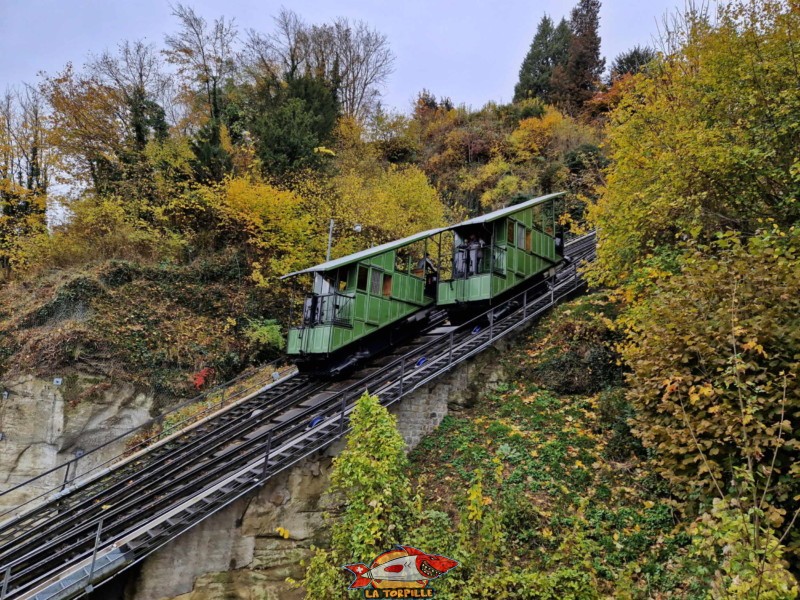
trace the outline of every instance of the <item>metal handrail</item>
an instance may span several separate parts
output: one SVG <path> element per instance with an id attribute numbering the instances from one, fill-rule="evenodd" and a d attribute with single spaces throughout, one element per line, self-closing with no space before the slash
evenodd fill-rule
<path id="1" fill-rule="evenodd" d="M 284 422 L 278 424 L 269 431 L 248 441 L 236 449 L 240 451 L 250 448 L 243 457 L 237 453 L 237 459 L 220 465 L 215 471 L 221 472 L 225 469 L 237 468 L 252 469 L 251 456 L 264 454 L 263 445 L 267 448 L 264 458 L 257 460 L 259 464 L 263 460 L 263 474 L 253 484 L 242 484 L 232 492 L 225 492 L 239 497 L 276 472 L 268 470 L 272 449 L 277 446 L 276 439 L 285 441 L 285 449 L 308 435 L 296 435 L 310 428 L 308 418 L 313 414 L 326 416 L 320 428 L 329 427 L 331 423 L 338 423 L 338 433 L 330 434 L 326 432 L 314 447 L 309 449 L 310 445 L 300 448 L 299 452 L 302 456 L 296 456 L 297 452 L 290 454 L 289 459 L 282 459 L 283 465 L 280 470 L 286 468 L 301 458 L 343 436 L 350 429 L 345 427 L 345 419 L 354 406 L 353 401 L 367 381 L 381 381 L 376 391 L 383 391 L 399 384 L 400 392 L 392 397 L 387 396 L 385 404 L 390 404 L 449 369 L 454 365 L 477 353 L 501 337 L 516 329 L 522 323 L 540 314 L 555 302 L 555 291 L 559 291 L 558 299 L 575 290 L 580 285 L 577 274 L 577 264 L 572 264 L 553 279 L 548 292 L 529 301 L 530 289 L 526 290 L 484 313 L 459 326 L 460 335 L 465 333 L 471 324 L 488 316 L 490 326 L 475 337 L 464 336 L 463 340 L 459 340 L 459 349 L 474 340 L 486 336 L 488 338 L 454 359 L 453 354 L 455 329 L 446 334 L 448 345 L 441 348 L 440 354 L 425 366 L 425 371 L 438 364 L 427 376 L 417 381 L 409 388 L 404 386 L 406 362 L 443 341 L 445 335 L 415 349 L 372 374 L 367 378 L 355 383 L 327 399 L 321 405 L 310 407 Z M 92 564 L 96 560 L 102 523 L 95 519 L 81 524 L 81 528 L 94 533 L 93 525 L 97 522 L 97 536 L 92 557 Z M 385 374 L 400 365 L 400 381 L 391 378 L 381 380 L 379 376 Z M 515 305 L 517 309 L 504 315 L 500 321 L 495 321 L 494 315 L 505 308 L 510 308 Z M 510 326 L 502 328 L 507 320 L 519 315 L 521 310 L 522 318 L 515 322 L 510 322 Z M 4 586 L 9 582 L 11 566 L 20 563 L 15 561 L 7 568 Z M 155 549 L 151 549 L 145 554 L 140 556 L 132 563 L 125 565 L 126 569 Z M 179 531 L 166 540 L 160 541 L 159 547 L 180 533 Z M 218 485 L 212 482 L 202 488 L 205 489 Z M 149 515 L 150 522 L 159 517 L 156 515 Z M 109 544 L 114 540 L 113 536 L 103 543 Z M 512 304 L 523 298 L 522 305 Z M 528 308 L 537 306 L 532 312 L 528 314 Z M 37 582 L 48 575 L 44 575 L 36 578 Z M 117 537 L 127 535 L 121 530 Z M 28 582 L 25 586 L 29 588 L 34 582 Z M 172 506 L 163 510 L 173 509 L 176 505 Z M 222 505 L 215 507 L 214 512 L 219 509 Z M 74 565 L 76 558 L 69 562 Z M 439 364 L 446 358 L 444 365 Z M 92 578 L 92 569 L 88 578 Z M 200 518 L 207 518 L 207 513 Z M 561 274 L 567 275 L 563 280 Z M 357 394 L 350 393 L 357 390 Z M 237 464 L 245 467 L 236 467 Z"/>

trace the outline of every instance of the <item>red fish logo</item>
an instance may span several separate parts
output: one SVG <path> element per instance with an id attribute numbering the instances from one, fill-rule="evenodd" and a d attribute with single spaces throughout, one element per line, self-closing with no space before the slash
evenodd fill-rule
<path id="1" fill-rule="evenodd" d="M 370 586 L 376 589 L 395 588 L 417 589 L 426 587 L 430 580 L 438 578 L 458 565 L 457 561 L 440 555 L 428 554 L 409 546 L 397 546 L 392 550 L 384 553 L 375 558 L 370 566 L 360 563 L 349 564 L 342 567 L 356 576 L 349 589 L 366 588 Z"/>

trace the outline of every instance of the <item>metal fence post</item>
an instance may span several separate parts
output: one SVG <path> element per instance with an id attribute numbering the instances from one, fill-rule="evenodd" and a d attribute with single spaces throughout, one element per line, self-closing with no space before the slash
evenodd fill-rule
<path id="1" fill-rule="evenodd" d="M 405 358 L 404 356 L 401 360 L 401 364 L 400 385 L 400 389 L 398 398 L 403 396 L 404 388 L 405 365 Z"/>
<path id="2" fill-rule="evenodd" d="M 62 492 L 64 490 L 67 485 L 71 461 L 69 461 L 64 465 L 66 466 L 64 478 L 61 488 Z"/>
<path id="3" fill-rule="evenodd" d="M 489 315 L 490 327 L 490 342 L 493 338 L 493 334 L 494 314 L 494 310 L 490 309 Z"/>
<path id="4" fill-rule="evenodd" d="M 555 302 L 554 295 L 554 291 L 556 286 L 557 280 L 555 276 L 553 276 L 549 285 L 550 287 L 550 302 L 552 306 Z"/>
<path id="5" fill-rule="evenodd" d="M 448 361 L 448 365 L 449 367 L 452 363 L 453 353 L 454 337 L 454 333 L 452 330 L 449 335 L 449 342 Z"/>
<path id="6" fill-rule="evenodd" d="M 3 582 L 2 589 L 0 592 L 0 600 L 5 600 L 8 586 L 10 580 L 11 572 L 11 565 L 6 570 Z"/>
<path id="7" fill-rule="evenodd" d="M 528 294 L 528 290 L 525 290 L 524 294 L 523 303 L 523 321 L 527 316 L 527 305 L 528 303 L 527 298 Z"/>
<path id="8" fill-rule="evenodd" d="M 346 407 L 346 397 L 344 394 L 342 397 L 341 409 L 340 426 L 340 431 L 339 436 L 343 435 L 344 431 L 344 422 Z"/>
<path id="9" fill-rule="evenodd" d="M 98 548 L 99 548 L 101 532 L 103 523 L 102 517 L 98 523 L 98 525 L 95 540 L 94 548 L 90 570 L 89 569 L 88 582 L 86 589 L 90 592 L 93 588 L 91 583 L 95 567 L 97 555 Z"/>
<path id="10" fill-rule="evenodd" d="M 271 449 L 273 432 L 271 430 L 268 434 L 268 440 L 267 438 L 265 457 L 262 473 L 262 479 L 266 479 L 268 469 L 270 453 L 271 453 Z"/>

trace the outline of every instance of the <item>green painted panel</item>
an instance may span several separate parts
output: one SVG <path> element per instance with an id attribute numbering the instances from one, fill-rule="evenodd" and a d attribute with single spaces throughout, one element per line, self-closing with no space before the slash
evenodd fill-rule
<path id="1" fill-rule="evenodd" d="M 300 331 L 297 329 L 290 329 L 288 333 L 287 342 L 287 354 L 299 354 L 300 350 Z"/>

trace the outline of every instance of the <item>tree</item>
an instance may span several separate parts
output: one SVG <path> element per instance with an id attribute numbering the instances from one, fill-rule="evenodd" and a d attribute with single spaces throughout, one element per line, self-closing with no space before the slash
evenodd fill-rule
<path id="1" fill-rule="evenodd" d="M 568 55 L 565 63 L 554 67 L 552 79 L 553 99 L 561 106 L 573 114 L 581 109 L 584 103 L 592 97 L 605 67 L 605 61 L 600 55 L 599 14 L 601 4 L 600 0 L 580 0 L 577 6 L 572 10 L 569 24 L 572 35 L 569 42 Z"/>
<path id="2" fill-rule="evenodd" d="M 257 71 L 281 75 L 292 78 L 303 74 L 323 78 L 337 93 L 343 115 L 365 122 L 380 96 L 380 87 L 393 70 L 394 56 L 389 46 L 387 37 L 360 20 L 352 22 L 345 18 L 337 18 L 331 23 L 309 26 L 294 11 L 283 9 L 276 19 L 277 30 L 268 36 L 249 30 L 247 46 L 250 65 Z"/>
<path id="3" fill-rule="evenodd" d="M 407 472 L 408 460 L 404 451 L 405 444 L 396 427 L 396 419 L 380 403 L 377 397 L 364 394 L 357 402 L 350 419 L 352 429 L 348 435 L 345 449 L 334 460 L 329 492 L 343 500 L 342 508 L 333 520 L 330 550 L 317 549 L 302 582 L 307 598 L 348 598 L 345 580 L 338 567 L 345 563 L 366 562 L 400 542 L 399 537 L 411 520 L 411 502 Z"/>
<path id="4" fill-rule="evenodd" d="M 249 104 L 246 127 L 254 135 L 256 152 L 262 163 L 265 172 L 281 176 L 288 171 L 317 166 L 320 156 L 318 149 L 330 141 L 339 113 L 339 106 L 335 91 L 324 79 L 309 75 L 286 75 L 282 78 L 262 77 L 246 92 Z"/>
<path id="5" fill-rule="evenodd" d="M 800 12 L 777 3 L 768 4 L 737 2 L 720 11 L 713 26 L 704 14 L 689 13 L 670 37 L 681 41 L 648 72 L 633 79 L 611 118 L 608 141 L 611 163 L 604 192 L 598 203 L 590 208 L 590 217 L 604 235 L 592 277 L 611 285 L 621 284 L 660 247 L 673 247 L 680 236 L 711 240 L 718 232 L 732 230 L 752 232 L 759 227 L 759 219 L 772 218 L 782 227 L 790 227 L 800 218 L 797 148 L 800 142 L 800 75 L 795 67 L 795 48 L 800 42 Z"/>
<path id="6" fill-rule="evenodd" d="M 232 77 L 236 71 L 234 43 L 238 35 L 235 23 L 222 17 L 218 18 L 210 25 L 190 7 L 178 3 L 173 8 L 173 14 L 180 21 L 180 29 L 175 35 L 168 35 L 164 38 L 168 48 L 164 51 L 168 61 L 178 67 L 178 75 L 201 90 L 201 104 L 206 108 L 208 119 L 219 122 L 222 108 L 222 88 L 228 78 Z M 197 89 L 188 84 L 187 91 L 193 92 Z"/>
<path id="7" fill-rule="evenodd" d="M 135 152 L 142 152 L 149 139 L 164 140 L 169 132 L 164 111 L 159 101 L 163 99 L 169 84 L 169 79 L 164 73 L 154 45 L 147 45 L 142 41 L 124 41 L 119 45 L 116 55 L 107 51 L 92 59 L 87 66 L 88 71 L 99 83 L 116 92 L 120 118 L 124 121 L 130 143 Z"/>
<path id="8" fill-rule="evenodd" d="M 549 16 L 544 15 L 539 23 L 537 30 L 528 52 L 520 68 L 519 79 L 514 91 L 514 102 L 519 102 L 527 98 L 536 98 L 549 99 L 551 92 L 551 80 L 554 68 L 559 65 L 563 65 L 567 58 L 571 33 L 568 25 L 563 18 L 556 28 Z"/>
<path id="9" fill-rule="evenodd" d="M 199 121 L 192 147 L 196 157 L 196 170 L 203 181 L 219 181 L 229 171 L 231 164 L 229 153 L 222 143 L 227 134 L 223 129 L 224 87 L 233 77 L 237 69 L 234 46 L 238 34 L 234 21 L 219 17 L 211 25 L 191 8 L 179 3 L 173 7 L 173 15 L 180 20 L 180 30 L 175 34 L 164 37 L 168 48 L 165 52 L 168 62 L 177 65 L 178 75 L 184 79 L 184 91 L 188 99 L 197 101 L 207 114 L 207 120 Z"/>
<path id="10" fill-rule="evenodd" d="M 61 165 L 80 183 L 89 183 L 95 192 L 119 195 L 129 200 L 154 200 L 157 194 L 152 184 L 153 170 L 148 163 L 145 148 L 150 141 L 162 142 L 169 136 L 165 113 L 159 101 L 164 99 L 169 81 L 162 71 L 155 48 L 140 42 L 126 42 L 120 44 L 116 53 L 106 52 L 90 60 L 84 72 L 76 73 L 69 64 L 59 75 L 44 78 L 41 89 L 51 108 L 50 138 L 61 153 Z"/>
<path id="11" fill-rule="evenodd" d="M 205 183 L 211 183 L 220 182 L 232 168 L 232 161 L 229 150 L 230 140 L 227 144 L 223 143 L 227 137 L 227 129 L 216 120 L 212 120 L 203 125 L 192 138 L 190 146 L 194 155 L 193 166 L 195 180 Z"/>
<path id="12" fill-rule="evenodd" d="M 343 114 L 363 122 L 372 110 L 380 95 L 380 87 L 386 80 L 393 70 L 394 55 L 389 47 L 387 37 L 360 20 L 352 23 L 344 18 L 338 18 L 332 26 L 335 40 L 335 56 L 338 63 L 339 91 Z"/>
<path id="13" fill-rule="evenodd" d="M 635 75 L 641 71 L 646 65 L 654 60 L 657 56 L 655 50 L 647 46 L 637 46 L 617 56 L 612 63 L 609 78 L 610 84 L 627 74 Z"/>
<path id="14" fill-rule="evenodd" d="M 13 267 L 26 259 L 20 253 L 20 244 L 28 237 L 44 231 L 48 189 L 52 164 L 52 155 L 47 141 L 44 123 L 45 117 L 42 97 L 34 88 L 26 87 L 24 91 L 15 93 L 9 90 L 0 99 L 0 278 L 8 278 Z"/>
<path id="15" fill-rule="evenodd" d="M 109 182 L 119 179 L 119 165 L 125 152 L 128 131 L 124 120 L 119 116 L 128 110 L 114 89 L 101 81 L 97 76 L 86 73 L 77 73 L 69 63 L 62 72 L 54 76 L 45 77 L 41 84 L 41 90 L 50 107 L 50 123 L 49 136 L 53 144 L 60 152 L 60 166 L 81 184 L 90 184 L 95 191 L 102 192 L 109 188 Z"/>

